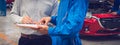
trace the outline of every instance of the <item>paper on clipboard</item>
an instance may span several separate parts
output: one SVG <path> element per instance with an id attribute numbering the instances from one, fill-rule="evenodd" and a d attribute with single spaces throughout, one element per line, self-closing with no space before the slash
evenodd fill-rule
<path id="1" fill-rule="evenodd" d="M 34 24 L 15 24 L 20 27 L 32 28 L 38 28 L 38 25 Z"/>

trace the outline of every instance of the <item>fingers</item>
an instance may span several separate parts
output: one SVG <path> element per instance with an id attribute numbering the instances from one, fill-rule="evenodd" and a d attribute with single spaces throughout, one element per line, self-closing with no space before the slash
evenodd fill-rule
<path id="1" fill-rule="evenodd" d="M 47 30 L 48 26 L 44 25 L 38 25 L 39 29 L 40 30 L 36 30 L 42 34 L 48 34 L 48 28 Z"/>
<path id="2" fill-rule="evenodd" d="M 49 22 L 51 18 L 49 17 L 43 17 L 39 22 L 43 25 L 48 25 Z"/>
<path id="3" fill-rule="evenodd" d="M 44 29 L 44 26 L 42 25 L 37 25 L 39 29 Z"/>
<path id="4" fill-rule="evenodd" d="M 22 23 L 26 24 L 33 23 L 32 19 L 28 16 L 24 16 L 22 20 Z"/>
<path id="5" fill-rule="evenodd" d="M 45 25 L 48 25 L 49 21 L 45 21 Z"/>
<path id="6" fill-rule="evenodd" d="M 39 23 L 42 25 L 46 24 L 45 23 L 45 18 L 41 18 L 43 19 L 40 19 Z"/>
<path id="7" fill-rule="evenodd" d="M 39 29 L 48 30 L 48 26 L 46 25 L 38 25 L 38 27 Z"/>

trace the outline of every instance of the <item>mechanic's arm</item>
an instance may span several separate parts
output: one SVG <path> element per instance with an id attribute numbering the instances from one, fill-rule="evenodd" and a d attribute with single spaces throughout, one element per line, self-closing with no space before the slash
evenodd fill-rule
<path id="1" fill-rule="evenodd" d="M 68 35 L 68 36 L 72 34 L 74 35 L 75 34 L 79 32 L 82 27 L 84 20 L 84 18 L 86 14 L 88 6 L 88 1 L 86 0 L 74 0 L 78 2 L 75 2 L 71 8 L 69 13 L 68 14 L 67 20 L 61 25 L 59 26 L 56 25 L 56 27 L 49 27 L 48 30 L 48 34 L 51 35 Z"/>

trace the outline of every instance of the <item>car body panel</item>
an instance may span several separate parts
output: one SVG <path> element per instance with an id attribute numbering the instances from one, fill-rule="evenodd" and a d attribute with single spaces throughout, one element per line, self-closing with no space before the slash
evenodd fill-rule
<path id="1" fill-rule="evenodd" d="M 104 36 L 113 35 L 120 34 L 120 16 L 119 15 L 105 14 L 92 14 L 92 17 L 91 18 L 87 18 L 85 19 L 83 27 L 81 31 L 80 32 L 81 35 L 96 36 Z M 116 23 L 118 24 L 115 24 Z M 107 27 L 107 25 L 108 25 L 108 26 Z M 114 27 L 114 25 L 115 25 L 115 26 Z M 118 28 L 118 26 L 119 26 L 119 27 Z"/>

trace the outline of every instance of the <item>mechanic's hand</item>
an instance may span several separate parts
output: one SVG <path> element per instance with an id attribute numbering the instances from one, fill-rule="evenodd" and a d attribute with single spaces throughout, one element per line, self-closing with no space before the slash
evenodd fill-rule
<path id="1" fill-rule="evenodd" d="M 46 25 L 38 25 L 38 28 L 31 28 L 35 30 L 36 30 L 42 34 L 48 34 L 48 26 Z"/>
<path id="2" fill-rule="evenodd" d="M 43 34 L 48 34 L 48 26 L 46 25 L 42 25 L 37 27 L 40 29 L 37 31 Z"/>
<path id="3" fill-rule="evenodd" d="M 43 25 L 48 25 L 49 21 L 50 23 L 51 17 L 43 17 L 42 20 L 41 18 L 39 23 Z"/>
<path id="4" fill-rule="evenodd" d="M 113 12 L 110 14 L 117 15 L 117 12 Z"/>
<path id="5" fill-rule="evenodd" d="M 28 16 L 25 16 L 23 17 L 21 22 L 24 24 L 29 24 L 33 23 L 32 19 Z"/>

